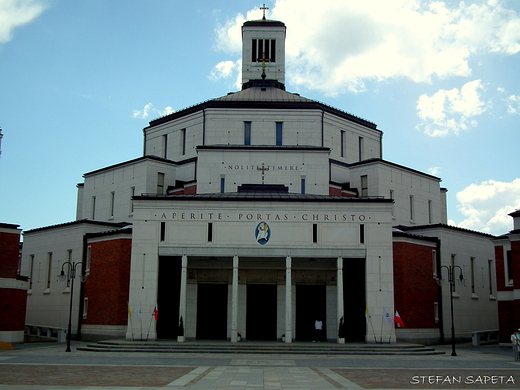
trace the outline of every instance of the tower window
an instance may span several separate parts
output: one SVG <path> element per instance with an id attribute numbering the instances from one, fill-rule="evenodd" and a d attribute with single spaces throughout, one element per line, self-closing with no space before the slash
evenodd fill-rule
<path id="1" fill-rule="evenodd" d="M 251 122 L 244 122 L 244 145 L 251 145 Z"/>
<path id="2" fill-rule="evenodd" d="M 259 62 L 263 58 L 265 54 L 265 59 L 269 62 L 276 62 L 276 39 L 252 39 L 252 63 Z"/>

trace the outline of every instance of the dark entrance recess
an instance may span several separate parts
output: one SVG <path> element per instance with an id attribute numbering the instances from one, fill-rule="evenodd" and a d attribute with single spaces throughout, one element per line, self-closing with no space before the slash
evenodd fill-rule
<path id="1" fill-rule="evenodd" d="M 197 339 L 227 340 L 227 317 L 228 295 L 228 284 L 198 284 L 197 303 L 197 322 L 196 335 Z"/>
<path id="2" fill-rule="evenodd" d="M 303 341 L 311 341 L 315 340 L 315 321 L 319 319 L 323 322 L 322 339 L 321 341 L 325 341 L 326 337 L 326 285 L 296 285 L 296 340 Z"/>
<path id="3" fill-rule="evenodd" d="M 277 285 L 247 285 L 247 304 L 246 327 L 248 340 L 276 340 L 277 318 Z"/>
<path id="4" fill-rule="evenodd" d="M 366 308 L 365 263 L 365 259 L 344 259 L 343 268 L 344 308 L 344 317 L 346 329 L 346 335 L 345 340 L 352 342 L 365 342 L 366 322 L 365 314 Z"/>
<path id="5" fill-rule="evenodd" d="M 181 257 L 159 257 L 159 264 L 158 289 L 158 296 L 157 301 L 159 313 L 157 324 L 157 337 L 165 339 L 175 339 L 177 335 L 179 316 L 180 288 L 181 272 Z M 143 326 L 149 326 L 149 318 L 146 322 L 143 317 Z"/>

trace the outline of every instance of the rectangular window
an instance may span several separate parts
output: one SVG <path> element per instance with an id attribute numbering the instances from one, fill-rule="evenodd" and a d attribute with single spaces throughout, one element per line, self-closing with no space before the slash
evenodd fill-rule
<path id="1" fill-rule="evenodd" d="M 166 229 L 166 224 L 165 222 L 161 222 L 160 227 L 160 241 L 165 241 Z"/>
<path id="2" fill-rule="evenodd" d="M 181 150 L 181 154 L 183 157 L 186 153 L 186 129 L 181 129 L 180 131 L 181 143 L 180 141 Z"/>
<path id="3" fill-rule="evenodd" d="M 92 254 L 91 256 L 92 248 L 91 246 L 87 246 L 86 259 L 84 268 L 85 270 L 85 275 L 89 275 L 90 273 L 91 264 L 91 260 Z"/>
<path id="4" fill-rule="evenodd" d="M 363 137 L 359 137 L 358 142 L 358 147 L 359 161 L 362 161 L 364 158 L 364 139 Z"/>
<path id="5" fill-rule="evenodd" d="M 115 201 L 115 193 L 113 190 L 110 195 L 110 217 L 112 218 L 114 217 Z"/>
<path id="6" fill-rule="evenodd" d="M 346 132 L 344 131 L 340 131 L 340 154 L 342 158 L 345 157 L 345 136 Z"/>
<path id="7" fill-rule="evenodd" d="M 305 194 L 306 192 L 306 179 L 307 178 L 303 177 L 301 179 L 301 194 Z"/>
<path id="8" fill-rule="evenodd" d="M 251 122 L 244 122 L 244 145 L 251 145 Z"/>
<path id="9" fill-rule="evenodd" d="M 47 279 L 46 288 L 49 289 L 50 289 L 51 284 L 52 270 L 52 258 L 53 256 L 52 252 L 48 252 L 48 256 L 47 273 Z"/>
<path id="10" fill-rule="evenodd" d="M 87 318 L 88 308 L 88 299 L 86 296 L 83 301 L 83 319 L 85 319 Z"/>
<path id="11" fill-rule="evenodd" d="M 220 186 L 220 193 L 225 193 L 225 177 L 221 177 Z"/>
<path id="12" fill-rule="evenodd" d="M 130 204 L 130 214 L 133 214 L 134 209 L 133 198 L 135 195 L 135 187 L 131 187 L 131 191 Z"/>
<path id="13" fill-rule="evenodd" d="M 283 122 L 276 122 L 276 145 L 279 146 L 283 145 Z"/>
<path id="14" fill-rule="evenodd" d="M 163 173 L 158 172 L 157 177 L 157 195 L 163 195 L 164 193 L 164 188 L 165 174 Z"/>
<path id="15" fill-rule="evenodd" d="M 162 144 L 163 158 L 167 159 L 167 155 L 168 141 L 168 135 L 166 134 L 162 136 Z"/>
<path id="16" fill-rule="evenodd" d="M 94 220 L 95 220 L 96 202 L 96 196 L 93 196 L 92 198 L 92 202 L 91 219 Z"/>
<path id="17" fill-rule="evenodd" d="M 208 223 L 208 231 L 207 229 L 208 242 L 212 242 L 213 240 L 213 223 Z"/>
<path id="18" fill-rule="evenodd" d="M 451 265 L 453 282 L 453 286 L 452 290 L 455 294 L 456 290 L 456 285 L 455 268 L 455 264 L 456 256 L 457 255 L 453 254 L 451 256 Z"/>
<path id="19" fill-rule="evenodd" d="M 488 275 L 489 291 L 489 295 L 492 296 L 493 294 L 493 262 L 492 260 L 488 260 Z"/>
<path id="20" fill-rule="evenodd" d="M 268 40 L 270 39 L 252 39 L 252 55 L 251 59 L 253 63 L 258 62 L 263 59 L 264 55 L 268 62 L 276 62 L 276 40 L 274 39 Z"/>
<path id="21" fill-rule="evenodd" d="M 433 250 L 432 253 L 432 263 L 433 277 L 436 278 L 438 277 L 437 257 L 437 253 L 436 250 Z"/>
<path id="22" fill-rule="evenodd" d="M 316 244 L 318 241 L 318 226 L 317 224 L 313 224 L 313 228 L 312 237 L 313 241 L 312 242 Z"/>
<path id="23" fill-rule="evenodd" d="M 30 262 L 29 279 L 29 290 L 33 289 L 32 288 L 33 280 L 34 260 L 34 254 L 31 254 L 30 257 Z"/>
<path id="24" fill-rule="evenodd" d="M 472 294 L 475 294 L 475 259 L 476 258 L 472 257 L 470 259 L 470 266 L 471 288 Z"/>
<path id="25" fill-rule="evenodd" d="M 359 229 L 359 240 L 360 244 L 364 244 L 365 242 L 365 226 L 364 224 L 360 224 Z"/>
<path id="26" fill-rule="evenodd" d="M 506 284 L 509 285 L 513 285 L 513 270 L 512 251 L 507 249 L 506 254 Z"/>
<path id="27" fill-rule="evenodd" d="M 361 179 L 361 197 L 368 197 L 368 179 L 367 175 L 363 175 L 360 179 Z"/>
<path id="28" fill-rule="evenodd" d="M 257 62 L 258 57 L 257 50 L 257 39 L 252 39 L 252 56 L 251 61 L 253 62 Z"/>
<path id="29" fill-rule="evenodd" d="M 409 200 L 410 204 L 409 202 L 410 219 L 412 221 L 414 221 L 414 196 L 412 195 L 410 195 Z"/>

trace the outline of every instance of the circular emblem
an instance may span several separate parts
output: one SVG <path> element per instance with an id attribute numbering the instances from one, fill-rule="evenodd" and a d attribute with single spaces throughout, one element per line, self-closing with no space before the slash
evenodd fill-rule
<path id="1" fill-rule="evenodd" d="M 269 241 L 271 233 L 270 227 L 269 226 L 266 222 L 262 221 L 256 227 L 255 231 L 255 235 L 256 239 L 259 244 L 264 245 Z"/>

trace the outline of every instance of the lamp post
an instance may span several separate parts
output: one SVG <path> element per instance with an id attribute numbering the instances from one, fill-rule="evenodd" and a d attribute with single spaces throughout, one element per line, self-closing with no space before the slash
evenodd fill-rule
<path id="1" fill-rule="evenodd" d="M 451 335 L 452 351 L 451 356 L 457 356 L 455 349 L 455 338 L 454 319 L 453 296 L 453 292 L 455 281 L 454 277 L 455 271 L 458 267 L 459 272 L 459 276 L 458 278 L 462 283 L 463 279 L 462 268 L 457 265 L 449 266 L 443 265 L 439 268 L 441 268 L 441 276 L 438 280 L 438 282 L 442 282 L 442 268 L 447 269 L 448 273 L 448 280 L 450 288 L 450 298 L 451 320 Z"/>
<path id="2" fill-rule="evenodd" d="M 71 330 L 73 298 L 74 285 L 74 281 L 76 276 L 76 270 L 78 266 L 83 262 L 65 262 L 62 266 L 61 272 L 58 276 L 61 281 L 63 281 L 69 278 L 71 282 L 70 289 L 70 296 L 69 315 L 67 335 L 67 343 L 66 352 L 71 352 L 70 344 L 71 338 Z M 80 281 L 84 282 L 87 276 L 82 274 L 83 275 L 79 275 Z M 65 274 L 64 269 L 65 265 L 68 265 L 68 275 Z"/>

